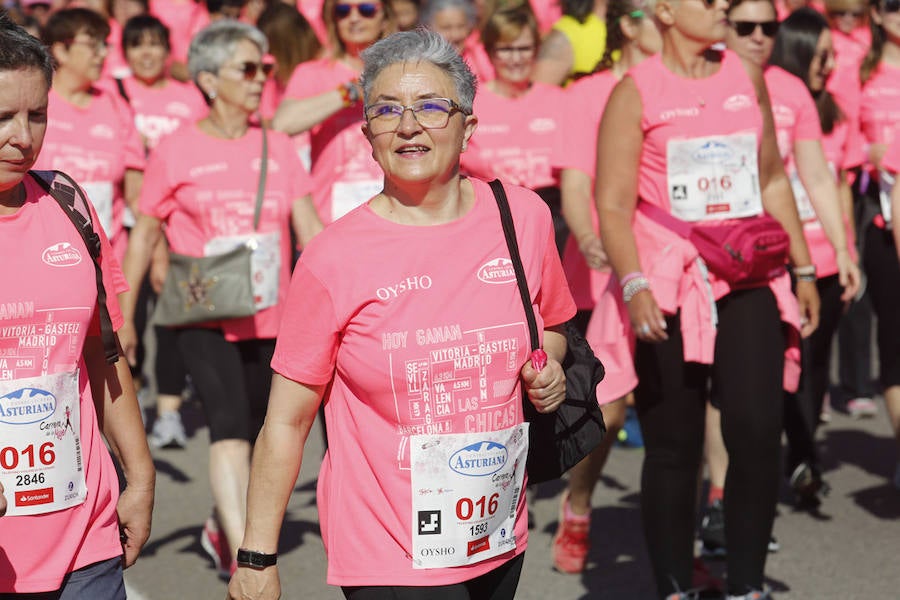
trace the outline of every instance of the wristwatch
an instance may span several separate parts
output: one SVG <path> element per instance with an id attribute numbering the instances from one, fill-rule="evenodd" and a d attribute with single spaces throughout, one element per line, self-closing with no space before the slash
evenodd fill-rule
<path id="1" fill-rule="evenodd" d="M 274 566 L 277 562 L 277 553 L 269 554 L 240 548 L 237 553 L 237 565 L 243 567 L 248 567 L 256 569 L 263 569 L 267 567 Z"/>

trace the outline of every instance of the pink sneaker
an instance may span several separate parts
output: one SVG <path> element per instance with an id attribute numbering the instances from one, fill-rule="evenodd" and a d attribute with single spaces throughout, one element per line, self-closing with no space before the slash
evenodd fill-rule
<path id="1" fill-rule="evenodd" d="M 560 510 L 559 525 L 553 540 L 552 550 L 553 562 L 556 569 L 563 573 L 574 574 L 580 573 L 584 570 L 587 557 L 590 547 L 589 533 L 590 529 L 590 514 L 582 518 L 571 518 L 568 502 L 569 495 L 567 490 L 563 495 Z"/>
<path id="2" fill-rule="evenodd" d="M 856 419 L 873 417 L 878 414 L 878 409 L 876 404 L 871 398 L 861 397 L 848 401 L 847 408 L 850 416 Z"/>
<path id="3" fill-rule="evenodd" d="M 201 535 L 201 545 L 212 560 L 220 578 L 229 579 L 234 572 L 236 567 L 232 560 L 231 552 L 226 537 L 222 531 L 217 527 L 217 523 L 214 517 L 210 517 L 205 523 Z"/>

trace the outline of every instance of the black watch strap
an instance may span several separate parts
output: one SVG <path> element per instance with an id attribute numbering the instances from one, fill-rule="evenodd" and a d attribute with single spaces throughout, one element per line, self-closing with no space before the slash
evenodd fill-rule
<path id="1" fill-rule="evenodd" d="M 271 554 L 267 554 L 257 551 L 247 550 L 242 548 L 237 551 L 237 564 L 241 567 L 248 567 L 258 569 L 262 569 L 267 567 L 274 566 L 277 562 L 277 553 Z"/>

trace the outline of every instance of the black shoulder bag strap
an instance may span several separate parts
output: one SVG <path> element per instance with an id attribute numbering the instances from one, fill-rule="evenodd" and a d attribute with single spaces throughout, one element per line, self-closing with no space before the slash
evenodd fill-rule
<path id="1" fill-rule="evenodd" d="M 130 98 L 125 88 L 123 78 L 115 78 L 114 80 L 116 84 L 119 94 L 126 102 L 130 104 L 131 102 Z"/>
<path id="2" fill-rule="evenodd" d="M 100 261 L 101 255 L 101 245 L 100 238 L 93 227 L 88 200 L 80 186 L 66 174 L 59 171 L 29 171 L 30 175 L 50 196 L 54 198 L 77 229 L 94 263 L 101 334 L 106 362 L 110 364 L 116 363 L 119 357 L 118 345 L 107 305 L 107 298 Z M 76 207 L 76 196 L 80 198 L 84 208 L 83 212 Z M 58 179 L 63 179 L 67 183 L 62 183 Z"/>
<path id="3" fill-rule="evenodd" d="M 518 286 L 528 324 L 532 351 L 538 349 L 540 345 L 536 321 L 525 274 L 518 247 L 512 215 L 506 194 L 502 184 L 499 180 L 495 179 L 489 183 L 493 191 L 500 213 L 503 230 L 512 263 L 516 276 Z"/>

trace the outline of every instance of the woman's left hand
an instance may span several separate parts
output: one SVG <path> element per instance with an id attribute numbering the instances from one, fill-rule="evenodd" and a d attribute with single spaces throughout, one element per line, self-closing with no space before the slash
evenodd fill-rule
<path id="1" fill-rule="evenodd" d="M 842 302 L 849 302 L 855 297 L 859 290 L 861 283 L 861 275 L 859 267 L 852 259 L 849 252 L 846 249 L 838 252 L 836 256 L 839 273 L 839 281 L 844 290 L 841 296 Z"/>
<path id="2" fill-rule="evenodd" d="M 521 368 L 521 376 L 530 401 L 539 413 L 550 413 L 556 411 L 565 400 L 566 386 L 566 380 L 565 373 L 560 363 L 552 358 L 548 358 L 547 363 L 541 371 L 534 370 L 530 360 Z"/>
<path id="3" fill-rule="evenodd" d="M 135 563 L 142 548 L 148 539 L 150 534 L 151 523 L 154 494 L 152 487 L 148 490 L 140 489 L 131 486 L 127 486 L 121 494 L 117 506 L 117 511 L 124 555 L 123 560 L 123 568 L 128 568 Z"/>
<path id="4" fill-rule="evenodd" d="M 819 322 L 820 300 L 815 282 L 799 280 L 796 285 L 796 294 L 800 310 L 801 324 L 800 334 L 802 338 L 807 338 L 815 331 L 818 326 Z"/>

